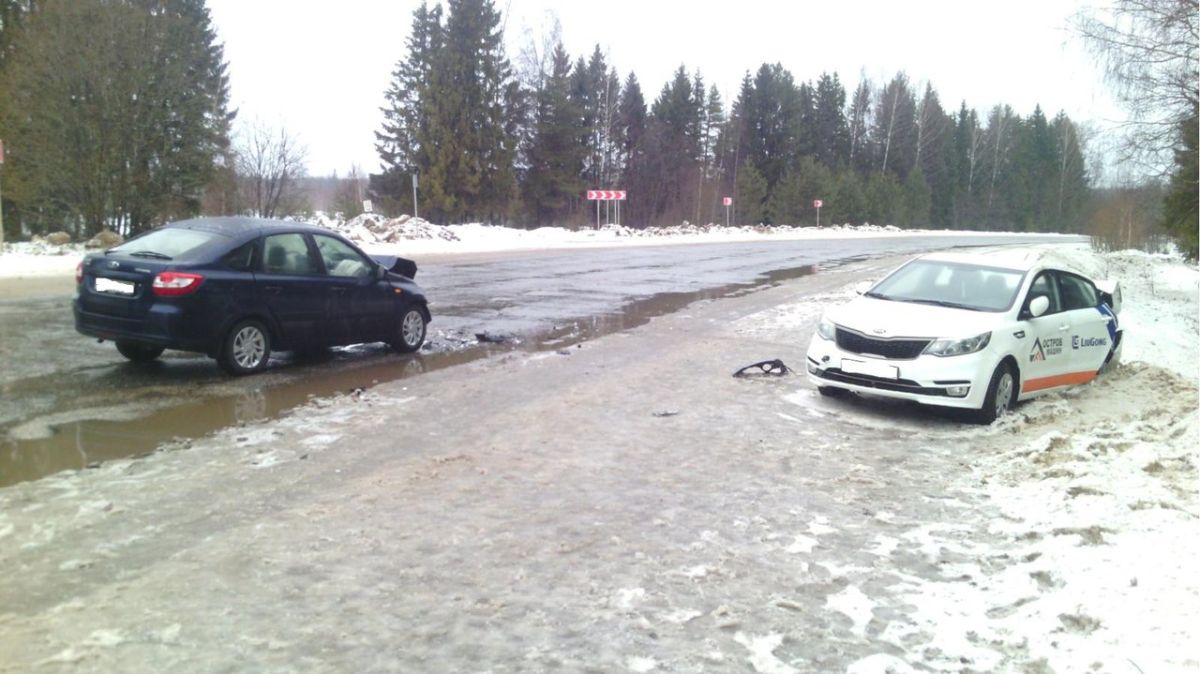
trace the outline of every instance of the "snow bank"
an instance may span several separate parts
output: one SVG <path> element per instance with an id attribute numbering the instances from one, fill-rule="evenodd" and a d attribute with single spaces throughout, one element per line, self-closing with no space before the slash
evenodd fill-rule
<path id="1" fill-rule="evenodd" d="M 1200 269 L 1174 255 L 1152 254 L 1136 251 L 1119 251 L 1099 254 L 1087 249 L 1062 248 L 1056 252 L 1065 262 L 1094 278 L 1117 280 L 1122 286 L 1123 305 L 1119 318 L 1125 332 L 1122 359 L 1127 362 L 1144 362 L 1173 371 L 1191 381 L 1200 381 L 1200 323 L 1197 316 L 1197 302 L 1200 295 Z"/>
<path id="2" fill-rule="evenodd" d="M 859 226 L 841 225 L 820 228 L 759 225 L 730 227 L 715 224 L 695 225 L 685 222 L 677 226 L 637 229 L 609 223 L 598 229 L 572 230 L 560 227 L 544 227 L 528 230 L 474 223 L 439 226 L 421 219 L 404 216 L 392 220 L 370 213 L 345 222 L 319 215 L 313 223 L 339 231 L 371 252 L 405 255 L 471 253 L 527 250 L 729 242 L 761 240 L 791 240 L 943 234 L 982 236 L 1011 235 L 1011 233 L 953 232 L 945 230 L 902 230 L 893 226 L 863 225 Z"/>
<path id="3" fill-rule="evenodd" d="M 3 243 L 0 247 L 0 278 L 13 278 L 51 276 L 72 274 L 85 253 L 83 244 L 54 245 L 43 241 L 29 242 Z"/>
<path id="4" fill-rule="evenodd" d="M 1038 671 L 1194 671 L 1197 665 L 1196 625 L 1200 624 L 1200 583 L 1194 561 L 1200 552 L 1196 446 L 1200 446 L 1198 395 L 1200 270 L 1175 256 L 1123 251 L 1099 254 L 1086 248 L 1061 248 L 1053 254 L 1088 275 L 1120 281 L 1125 299 L 1120 319 L 1126 331 L 1122 365 L 1090 384 L 1025 403 L 992 427 L 951 429 L 928 433 L 932 445 L 957 442 L 959 459 L 971 475 L 946 486 L 941 499 L 979 517 L 923 523 L 902 535 L 903 540 L 920 542 L 941 571 L 938 579 L 906 575 L 877 601 L 903 605 L 911 623 L 891 622 L 880 636 L 906 656 L 875 654 L 849 671 L 913 671 L 912 665 L 937 671 L 960 671 L 964 662 L 973 670 L 1009 671 L 1017 661 L 1042 663 Z M 852 298 L 849 286 L 744 320 L 739 332 L 751 335 L 810 328 L 824 306 Z M 838 408 L 844 422 L 903 431 L 918 422 L 892 416 L 883 405 L 862 410 Z M 803 391 L 788 398 L 802 405 L 816 396 Z"/>
<path id="5" fill-rule="evenodd" d="M 452 242 L 461 240 L 456 234 L 447 228 L 438 226 L 420 218 L 415 218 L 405 215 L 395 219 L 389 219 L 379 214 L 362 214 L 348 221 L 318 216 L 313 223 L 336 231 L 362 246 L 413 241 L 437 241 Z"/>
<path id="6" fill-rule="evenodd" d="M 406 215 L 393 219 L 377 214 L 363 214 L 347 221 L 318 214 L 308 222 L 339 232 L 372 253 L 407 256 L 603 247 L 735 242 L 762 240 L 798 240 L 867 237 L 898 237 L 936 234 L 985 237 L 1012 235 L 1004 232 L 969 232 L 942 230 L 902 230 L 893 226 L 863 225 L 859 226 L 841 225 L 826 227 L 751 226 L 729 227 L 714 224 L 694 225 L 686 222 L 677 226 L 636 229 L 609 223 L 599 229 L 571 230 L 559 227 L 544 227 L 530 230 L 473 223 L 442 226 Z M 0 278 L 32 276 L 64 275 L 72 271 L 85 250 L 81 244 L 55 246 L 41 242 L 4 244 L 0 257 Z M 1056 238 L 1061 235 L 1047 234 L 1046 238 Z"/>

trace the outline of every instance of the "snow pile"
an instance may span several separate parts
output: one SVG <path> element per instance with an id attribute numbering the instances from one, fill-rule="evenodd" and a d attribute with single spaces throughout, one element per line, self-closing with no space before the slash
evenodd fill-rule
<path id="1" fill-rule="evenodd" d="M 5 243 L 0 246 L 0 277 L 22 277 L 63 275 L 72 273 L 85 253 L 83 244 L 72 243 L 57 245 L 41 240 L 36 241 Z"/>
<path id="2" fill-rule="evenodd" d="M 958 502 L 966 509 L 987 508 L 981 521 L 924 525 L 905 536 L 922 542 L 941 568 L 941 580 L 908 578 L 896 586 L 898 600 L 912 607 L 910 628 L 890 628 L 884 639 L 902 646 L 916 633 L 936 635 L 940 658 L 948 663 L 967 658 L 984 671 L 1009 670 L 1012 658 L 1045 664 L 1040 671 L 1193 671 L 1196 666 L 1195 626 L 1200 624 L 1200 581 L 1193 564 L 1200 553 L 1196 448 L 1200 443 L 1196 382 L 1146 363 L 1127 364 L 1090 385 L 1030 402 L 963 448 L 975 475 L 963 489 L 977 498 Z M 1095 667 L 1092 663 L 1113 663 L 1113 669 Z"/>
<path id="3" fill-rule="evenodd" d="M 970 590 L 958 582 L 954 596 L 963 603 L 989 607 L 978 616 L 981 637 L 1007 635 L 1026 644 L 1033 656 L 1046 658 L 1054 671 L 1074 671 L 1086 662 L 1133 663 L 1143 671 L 1180 671 L 1196 665 L 1195 626 L 1200 624 L 1200 582 L 1193 563 L 1200 554 L 1195 447 L 1200 446 L 1195 384 L 1156 367 L 1140 364 L 1125 366 L 1112 381 L 1100 381 L 1094 394 L 1100 404 L 1079 414 L 1083 404 L 1070 395 L 1029 405 L 1035 418 L 1028 430 L 1043 431 L 1037 438 L 999 456 L 985 458 L 977 468 L 982 488 L 1001 515 L 991 521 L 990 534 L 1015 543 L 1009 554 L 1021 561 Z M 1131 413 L 1129 400 L 1149 391 L 1157 401 Z M 919 604 L 938 601 L 928 586 L 913 601 Z M 1040 418 L 1054 430 L 1038 429 Z"/>
<path id="4" fill-rule="evenodd" d="M 1142 361 L 1173 371 L 1192 381 L 1200 381 L 1200 360 L 1198 354 L 1200 339 L 1200 324 L 1197 313 L 1197 302 L 1200 295 L 1200 269 L 1175 255 L 1152 254 L 1131 250 L 1101 253 L 1081 249 L 1058 249 L 1057 255 L 1065 262 L 1094 278 L 1116 280 L 1121 284 L 1123 299 L 1119 320 L 1125 331 L 1122 359 L 1127 362 Z"/>
<path id="5" fill-rule="evenodd" d="M 361 245 L 410 241 L 438 240 L 443 241 L 459 241 L 458 236 L 449 229 L 435 225 L 423 219 L 403 215 L 393 220 L 379 214 L 367 213 L 358 216 L 348 221 L 332 220 L 322 217 L 315 223 L 338 232 Z"/>

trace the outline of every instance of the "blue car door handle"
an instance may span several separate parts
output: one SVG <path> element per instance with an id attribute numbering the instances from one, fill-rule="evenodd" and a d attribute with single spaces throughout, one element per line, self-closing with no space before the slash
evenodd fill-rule
<path id="1" fill-rule="evenodd" d="M 340 294 L 345 292 L 346 288 L 338 286 L 329 287 L 331 292 Z"/>
<path id="2" fill-rule="evenodd" d="M 282 287 L 278 286 L 264 286 L 263 291 L 270 294 L 278 294 L 282 291 Z"/>

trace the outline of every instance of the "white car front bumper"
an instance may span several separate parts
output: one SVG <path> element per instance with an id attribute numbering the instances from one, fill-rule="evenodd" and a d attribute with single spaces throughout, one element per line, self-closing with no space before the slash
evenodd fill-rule
<path id="1" fill-rule="evenodd" d="M 806 367 L 810 380 L 817 386 L 827 386 L 879 396 L 916 401 L 923 404 L 959 408 L 980 409 L 999 357 L 988 348 L 972 354 L 944 357 L 921 355 L 914 359 L 894 360 L 844 351 L 833 341 L 814 334 L 807 353 Z M 962 387 L 966 387 L 965 395 L 951 395 L 962 392 Z"/>

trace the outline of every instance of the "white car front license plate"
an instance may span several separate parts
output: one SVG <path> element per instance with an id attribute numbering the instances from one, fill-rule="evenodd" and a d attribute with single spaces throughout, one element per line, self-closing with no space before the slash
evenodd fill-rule
<path id="1" fill-rule="evenodd" d="M 846 373 L 867 375 L 882 378 L 896 380 L 899 375 L 897 367 L 873 361 L 861 361 L 849 359 L 842 359 L 841 370 Z"/>
<path id="2" fill-rule="evenodd" d="M 97 292 L 108 293 L 122 295 L 133 295 L 135 291 L 135 283 L 100 277 L 96 277 L 94 287 Z"/>

